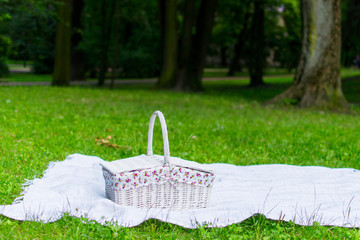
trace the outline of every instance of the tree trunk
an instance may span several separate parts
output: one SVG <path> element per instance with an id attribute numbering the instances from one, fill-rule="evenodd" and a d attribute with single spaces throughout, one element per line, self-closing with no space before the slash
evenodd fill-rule
<path id="1" fill-rule="evenodd" d="M 221 67 L 226 67 L 227 65 L 227 53 L 226 55 L 227 48 L 225 46 L 221 46 L 220 49 L 221 63 Z"/>
<path id="2" fill-rule="evenodd" d="M 202 78 L 205 62 L 206 55 L 210 39 L 210 37 L 213 25 L 217 0 L 202 0 L 199 12 L 197 19 L 196 28 L 196 34 L 192 43 L 191 52 L 191 60 L 188 66 L 187 74 L 187 78 L 183 80 L 184 84 L 181 90 L 199 91 L 203 90 L 202 82 Z"/>
<path id="3" fill-rule="evenodd" d="M 108 71 L 108 52 L 109 50 L 112 31 L 112 25 L 114 14 L 114 9 L 115 9 L 114 5 L 115 1 L 102 1 L 101 6 L 101 10 L 102 14 L 101 19 L 102 23 L 101 34 L 101 43 L 100 50 L 101 48 L 100 59 L 100 69 L 99 73 L 98 84 L 99 86 L 103 86 L 105 82 L 105 78 Z"/>
<path id="4" fill-rule="evenodd" d="M 114 29 L 115 35 L 114 44 L 115 44 L 114 48 L 114 52 L 112 60 L 112 70 L 111 75 L 112 73 L 111 79 L 111 83 L 110 88 L 113 89 L 115 84 L 115 79 L 118 75 L 118 67 L 117 60 L 119 59 L 116 57 L 120 55 L 119 48 L 119 31 L 121 12 L 120 13 L 121 9 L 120 3 L 121 2 L 117 1 L 115 3 L 115 25 Z"/>
<path id="5" fill-rule="evenodd" d="M 72 23 L 71 56 L 71 80 L 85 80 L 86 76 L 85 75 L 85 56 L 84 52 L 80 49 L 78 47 L 82 39 L 82 35 L 80 32 L 83 27 L 81 23 L 81 18 L 84 6 L 84 0 L 72 0 L 73 5 L 72 8 Z"/>
<path id="6" fill-rule="evenodd" d="M 160 40 L 159 57 L 158 56 L 159 61 L 160 71 L 162 71 L 163 67 L 163 59 L 164 51 L 163 53 L 164 48 L 165 28 L 165 0 L 157 0 L 159 14 L 160 30 Z"/>
<path id="7" fill-rule="evenodd" d="M 60 0 L 61 4 L 59 6 L 59 17 L 60 19 L 57 24 L 55 46 L 55 60 L 53 76 L 52 83 L 53 86 L 66 86 L 70 85 L 70 77 L 71 67 L 70 63 L 71 57 L 70 58 L 71 48 L 71 0 Z"/>
<path id="8" fill-rule="evenodd" d="M 165 18 L 161 20 L 163 32 L 162 34 L 163 40 L 162 57 L 163 55 L 162 63 L 162 67 L 159 79 L 158 80 L 156 86 L 160 88 L 166 88 L 173 87 L 175 83 L 177 66 L 177 30 L 176 7 L 176 0 L 159 0 L 159 7 L 162 12 L 159 14 Z"/>
<path id="9" fill-rule="evenodd" d="M 186 88 L 188 72 L 188 68 L 191 58 L 192 33 L 195 17 L 195 5 L 193 0 L 186 0 L 184 4 L 184 20 L 182 28 L 182 36 L 180 40 L 179 52 L 178 69 L 176 79 L 176 84 L 175 89 L 182 90 Z"/>
<path id="10" fill-rule="evenodd" d="M 184 23 L 182 31 L 182 35 L 179 48 L 179 59 L 177 59 L 178 49 L 176 23 L 176 0 L 158 0 L 160 12 L 160 18 L 162 25 L 161 29 L 163 46 L 162 51 L 162 68 L 160 76 L 156 86 L 162 88 L 173 87 L 177 90 L 188 91 L 199 91 L 203 90 L 201 81 L 205 62 L 206 55 L 215 14 L 215 9 L 217 0 L 202 0 L 197 20 L 196 29 L 196 34 L 192 38 L 195 4 L 193 0 L 185 0 L 184 7 Z"/>
<path id="11" fill-rule="evenodd" d="M 249 24 L 251 20 L 250 9 L 251 7 L 250 0 L 247 5 L 247 9 L 244 18 L 244 24 L 242 29 L 238 36 L 238 40 L 234 47 L 234 54 L 232 60 L 231 58 L 230 67 L 227 75 L 230 76 L 234 76 L 237 69 L 239 69 L 239 63 L 243 48 L 246 40 L 247 40 L 249 33 L 250 28 L 249 30 L 248 24 Z"/>
<path id="12" fill-rule="evenodd" d="M 72 43 L 71 52 L 71 80 L 85 80 L 86 76 L 85 75 L 85 56 L 84 52 L 80 49 L 77 47 L 79 47 L 79 43 L 82 41 L 82 37 L 81 30 L 83 27 L 81 22 L 81 18 L 84 6 L 84 0 L 72 0 L 72 34 L 71 45 Z"/>
<path id="13" fill-rule="evenodd" d="M 313 106 L 323 108 L 341 108 L 347 105 L 346 101 L 341 89 L 340 61 L 341 49 L 341 17 L 340 0 L 319 0 L 315 1 L 309 0 L 302 0 L 302 19 L 303 23 L 302 40 L 302 52 L 293 85 L 287 90 L 270 101 L 270 103 L 283 102 L 298 103 L 300 107 L 309 107 Z"/>
<path id="14" fill-rule="evenodd" d="M 264 39 L 265 9 L 265 5 L 264 0 L 254 0 L 254 14 L 253 21 L 251 29 L 250 42 L 251 42 L 249 50 L 249 59 L 248 64 L 250 76 L 250 86 L 255 87 L 264 85 L 263 76 L 263 71 L 265 59 L 265 44 Z"/>

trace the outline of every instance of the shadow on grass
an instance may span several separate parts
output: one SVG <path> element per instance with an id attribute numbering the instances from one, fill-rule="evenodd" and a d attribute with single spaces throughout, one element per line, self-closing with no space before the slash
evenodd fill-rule
<path id="1" fill-rule="evenodd" d="M 249 100 L 258 101 L 262 103 L 272 98 L 281 93 L 291 86 L 292 82 L 273 83 L 269 83 L 265 86 L 253 88 L 248 86 L 246 81 L 242 83 L 236 82 L 232 82 L 228 81 L 224 82 L 219 81 L 209 84 L 205 84 L 206 94 L 224 96 L 234 97 L 239 98 L 244 98 Z M 355 76 L 342 79 L 342 89 L 345 96 L 348 102 L 355 105 L 360 105 L 360 76 Z"/>
<path id="2" fill-rule="evenodd" d="M 260 87 L 249 87 L 248 84 L 249 83 L 248 79 L 243 79 L 239 80 L 228 80 L 206 81 L 203 82 L 204 88 L 204 92 L 176 92 L 176 94 L 203 95 L 212 96 L 216 96 L 233 99 L 244 99 L 252 101 L 264 102 L 269 99 L 284 91 L 291 85 L 290 81 L 285 82 L 280 80 L 280 83 L 272 82 Z M 113 90 L 120 90 L 135 91 L 139 90 L 168 91 L 172 92 L 174 90 L 158 90 L 154 88 L 154 84 L 138 84 L 134 85 L 131 84 L 127 85 L 115 85 Z M 91 86 L 82 86 L 92 88 L 97 87 L 95 84 Z M 101 88 L 108 89 L 111 87 L 107 85 Z"/>
<path id="3" fill-rule="evenodd" d="M 252 101 L 257 101 L 262 103 L 272 98 L 281 93 L 291 86 L 293 80 L 289 79 L 274 79 L 269 83 L 264 86 L 258 87 L 248 87 L 249 80 L 223 80 L 207 82 L 204 82 L 204 87 L 205 91 L 202 93 L 183 93 L 186 94 L 202 94 L 210 96 L 216 96 L 234 99 L 244 99 Z M 355 77 L 344 78 L 342 81 L 342 88 L 345 96 L 349 103 L 356 105 L 360 105 L 360 76 L 353 76 Z M 147 91 L 151 90 L 156 91 L 153 84 L 144 83 L 144 84 L 115 85 L 113 90 L 123 90 L 134 91 L 143 90 Z M 87 86 L 80 86 L 84 88 L 97 88 L 97 85 L 89 85 Z M 107 85 L 101 88 L 108 89 L 111 87 Z M 279 80 L 278 84 L 276 80 Z"/>
<path id="4" fill-rule="evenodd" d="M 246 85 L 232 84 L 229 83 L 221 84 L 222 83 L 214 85 L 205 87 L 205 94 L 213 95 L 224 96 L 235 98 L 243 98 L 248 100 L 255 101 L 264 102 L 272 98 L 278 94 L 286 90 L 292 83 L 282 83 L 276 84 L 272 83 L 264 86 L 258 87 L 250 87 Z"/>

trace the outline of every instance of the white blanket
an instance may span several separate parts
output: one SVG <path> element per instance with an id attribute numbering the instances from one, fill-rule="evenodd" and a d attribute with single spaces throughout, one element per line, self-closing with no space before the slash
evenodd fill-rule
<path id="1" fill-rule="evenodd" d="M 303 167 L 287 165 L 270 165 L 238 166 L 227 164 L 210 164 L 216 175 L 208 208 L 179 211 L 172 211 L 165 209 L 139 209 L 131 207 L 123 207 L 113 203 L 105 197 L 102 171 L 99 165 L 103 160 L 97 157 L 74 154 L 67 157 L 64 161 L 51 163 L 42 178 L 29 181 L 25 184 L 23 196 L 15 200 L 13 204 L 0 206 L 0 214 L 13 219 L 49 222 L 59 220 L 65 212 L 72 216 L 79 217 L 83 216 L 90 220 L 94 220 L 102 224 L 110 223 L 128 227 L 136 226 L 148 219 L 154 218 L 189 228 L 194 228 L 204 224 L 210 227 L 221 227 L 240 222 L 259 212 L 270 219 L 290 221 L 303 225 L 312 225 L 314 221 L 324 225 L 332 225 L 348 227 L 360 227 L 360 171 L 353 169 L 333 169 L 322 167 Z"/>

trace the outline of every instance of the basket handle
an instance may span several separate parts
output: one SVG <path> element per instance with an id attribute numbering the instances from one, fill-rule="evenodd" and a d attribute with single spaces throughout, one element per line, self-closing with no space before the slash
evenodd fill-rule
<path id="1" fill-rule="evenodd" d="M 153 139 L 153 134 L 154 124 L 156 117 L 158 117 L 160 121 L 162 131 L 164 148 L 164 156 L 165 166 L 169 166 L 170 164 L 170 154 L 168 136 L 166 124 L 164 116 L 161 111 L 155 111 L 152 115 L 150 119 L 149 126 L 148 136 L 147 155 L 152 157 L 153 153 L 152 145 Z"/>

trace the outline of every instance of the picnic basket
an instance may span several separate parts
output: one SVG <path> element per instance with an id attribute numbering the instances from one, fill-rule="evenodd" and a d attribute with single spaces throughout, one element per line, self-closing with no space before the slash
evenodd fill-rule
<path id="1" fill-rule="evenodd" d="M 118 204 L 124 206 L 131 206 L 141 208 L 170 208 L 174 210 L 179 210 L 195 208 L 203 208 L 207 207 L 209 201 L 212 184 L 215 177 L 214 172 L 206 166 L 202 165 L 198 163 L 170 156 L 167 128 L 164 116 L 160 111 L 156 111 L 151 116 L 149 125 L 148 136 L 147 154 L 115 161 L 102 163 L 103 174 L 105 181 L 105 189 L 106 197 Z M 152 146 L 154 123 L 157 116 L 160 121 L 162 131 L 164 151 L 164 156 L 156 155 L 153 154 Z"/>

